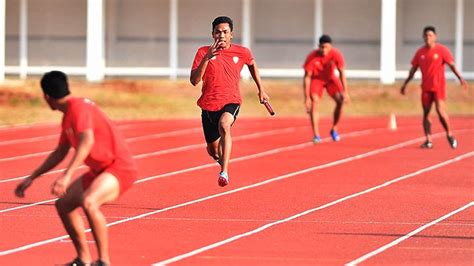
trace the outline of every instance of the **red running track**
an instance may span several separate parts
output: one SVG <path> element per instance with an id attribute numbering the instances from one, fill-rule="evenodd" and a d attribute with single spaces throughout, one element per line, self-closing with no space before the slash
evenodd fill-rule
<path id="1" fill-rule="evenodd" d="M 423 140 L 419 118 L 398 118 L 398 131 L 387 130 L 388 119 L 383 118 L 346 118 L 343 124 L 341 142 L 335 143 L 327 139 L 320 145 L 310 144 L 311 133 L 306 119 L 239 119 L 234 128 L 235 141 L 230 172 L 230 185 L 224 188 L 217 187 L 217 165 L 208 158 L 202 145 L 203 139 L 198 122 L 190 120 L 172 121 L 129 121 L 121 123 L 120 127 L 127 138 L 141 137 L 129 143 L 140 167 L 140 181 L 118 201 L 102 207 L 110 225 L 111 253 L 113 265 L 149 265 L 155 263 L 191 265 L 337 265 L 355 263 L 371 265 L 390 264 L 441 264 L 472 265 L 474 252 L 473 209 L 474 117 L 452 117 L 452 125 L 460 144 L 457 150 L 450 149 L 440 127 L 435 123 L 435 149 L 423 151 L 417 147 Z M 25 199 L 16 199 L 12 192 L 19 178 L 28 174 L 46 155 L 40 155 L 29 159 L 14 158 L 0 163 L 0 265 L 59 264 L 70 260 L 76 255 L 54 210 L 54 198 L 49 193 L 49 187 L 56 174 L 46 175 L 30 188 Z M 13 157 L 54 148 L 55 141 L 53 137 L 28 143 L 19 140 L 57 134 L 57 126 L 39 125 L 32 128 L 0 128 L 0 155 Z M 323 133 L 329 130 L 330 121 L 322 120 Z"/>

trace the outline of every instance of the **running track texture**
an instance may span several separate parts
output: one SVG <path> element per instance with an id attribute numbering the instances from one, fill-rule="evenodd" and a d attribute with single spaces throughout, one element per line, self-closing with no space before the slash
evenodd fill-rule
<path id="1" fill-rule="evenodd" d="M 474 117 L 454 117 L 451 122 L 460 146 L 455 150 L 451 149 L 438 123 L 434 123 L 434 149 L 424 150 L 417 147 L 423 142 L 420 118 L 399 118 L 397 131 L 388 130 L 388 119 L 383 117 L 345 118 L 340 131 L 342 140 L 336 143 L 327 138 L 331 121 L 322 119 L 323 143 L 315 145 L 310 142 L 311 134 L 307 119 L 284 118 L 254 119 L 239 119 L 233 130 L 234 143 L 230 171 L 230 185 L 224 188 L 217 186 L 218 165 L 206 155 L 199 120 L 126 121 L 118 123 L 138 163 L 140 177 L 135 186 L 115 202 L 102 208 L 109 224 L 112 265 L 379 265 L 383 264 L 440 265 L 474 265 L 474 259 L 474 137 Z M 31 126 L 0 128 L 0 265 L 51 265 L 64 263 L 74 258 L 75 253 L 55 211 L 54 198 L 50 193 L 50 185 L 64 167 L 64 163 L 35 182 L 23 199 L 14 198 L 13 191 L 16 185 L 42 161 L 57 143 L 59 128 L 53 125 L 35 125 Z M 96 257 L 92 235 L 87 233 L 92 251 Z"/>

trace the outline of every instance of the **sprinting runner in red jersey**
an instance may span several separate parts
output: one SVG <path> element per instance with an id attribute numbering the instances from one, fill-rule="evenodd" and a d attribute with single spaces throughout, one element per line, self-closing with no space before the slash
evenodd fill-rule
<path id="1" fill-rule="evenodd" d="M 246 64 L 258 88 L 258 98 L 261 103 L 269 98 L 263 87 L 256 62 L 251 52 L 248 48 L 231 43 L 233 36 L 233 21 L 228 17 L 223 16 L 215 19 L 212 24 L 212 37 L 214 41 L 210 46 L 200 47 L 197 52 L 193 63 L 190 78 L 191 83 L 195 86 L 202 81 L 202 95 L 197 102 L 202 111 L 202 124 L 207 145 L 207 153 L 221 165 L 221 170 L 218 177 L 218 184 L 223 187 L 229 183 L 228 169 L 232 145 L 231 128 L 237 117 L 242 101 L 239 85 L 241 69 Z"/>

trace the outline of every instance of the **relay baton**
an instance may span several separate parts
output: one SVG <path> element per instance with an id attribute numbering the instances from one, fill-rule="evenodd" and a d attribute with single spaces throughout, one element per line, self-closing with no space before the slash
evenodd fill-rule
<path id="1" fill-rule="evenodd" d="M 275 112 L 274 112 L 272 107 L 268 101 L 266 100 L 264 100 L 263 103 L 267 110 L 271 116 L 275 115 Z"/>

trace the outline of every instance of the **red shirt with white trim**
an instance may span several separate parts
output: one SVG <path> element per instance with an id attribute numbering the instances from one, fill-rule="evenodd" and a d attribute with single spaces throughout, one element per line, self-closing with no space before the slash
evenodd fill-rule
<path id="1" fill-rule="evenodd" d="M 136 166 L 126 145 L 124 138 L 118 132 L 110 120 L 98 107 L 95 103 L 88 99 L 71 97 L 67 102 L 67 110 L 63 116 L 60 143 L 69 143 L 72 147 L 76 149 L 79 142 L 79 134 L 91 128 L 94 134 L 94 143 L 92 148 L 84 163 L 96 172 L 100 172 L 115 162 L 120 165 L 121 169 L 130 170 L 136 170 Z"/>
<path id="2" fill-rule="evenodd" d="M 438 91 L 444 89 L 446 85 L 445 74 L 445 70 L 444 63 L 453 63 L 454 61 L 452 54 L 446 46 L 440 44 L 436 44 L 433 48 L 431 48 L 424 46 L 418 49 L 416 53 L 411 62 L 413 67 L 419 67 L 421 71 L 422 75 L 422 82 L 421 86 L 423 91 Z"/>
<path id="3" fill-rule="evenodd" d="M 335 68 L 344 68 L 345 62 L 342 53 L 337 49 L 333 47 L 328 54 L 324 56 L 320 53 L 320 49 L 317 49 L 311 52 L 307 57 L 303 67 L 307 72 L 312 72 L 311 80 L 320 80 L 326 82 L 337 80 L 338 78 L 335 73 Z"/>
<path id="4" fill-rule="evenodd" d="M 197 103 L 203 110 L 212 111 L 217 111 L 221 109 L 227 104 L 231 103 L 240 104 L 242 103 L 239 84 L 240 80 L 240 73 L 244 65 L 250 65 L 254 57 L 249 49 L 239 45 L 232 44 L 230 48 L 219 51 L 218 54 L 209 60 L 207 67 L 202 79 L 202 94 Z M 209 46 L 199 47 L 192 66 L 192 70 L 194 70 L 198 67 L 208 50 Z"/>

